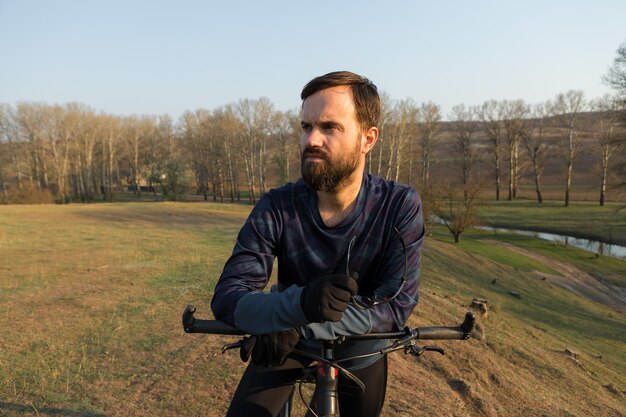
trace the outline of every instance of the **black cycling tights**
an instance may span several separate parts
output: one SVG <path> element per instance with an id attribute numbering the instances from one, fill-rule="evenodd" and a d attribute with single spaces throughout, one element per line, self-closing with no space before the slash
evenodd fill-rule
<path id="1" fill-rule="evenodd" d="M 310 359 L 297 360 L 289 357 L 283 366 L 267 368 L 250 364 L 247 368 L 234 395 L 227 417 L 273 417 L 277 415 L 291 394 L 294 386 L 294 381 L 302 375 L 303 368 L 309 365 Z M 385 398 L 387 375 L 387 361 L 386 357 L 363 369 L 351 372 L 366 385 L 366 393 L 362 394 L 354 382 L 340 375 L 338 384 L 340 413 L 342 417 L 376 417 L 380 414 Z"/>

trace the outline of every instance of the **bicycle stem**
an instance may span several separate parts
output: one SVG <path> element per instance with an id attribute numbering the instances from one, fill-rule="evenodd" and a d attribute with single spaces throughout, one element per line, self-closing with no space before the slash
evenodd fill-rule
<path id="1" fill-rule="evenodd" d="M 319 396 L 318 401 L 318 414 L 320 417 L 333 416 L 337 416 L 338 412 L 338 400 L 337 393 L 338 377 L 339 373 L 337 368 L 330 363 L 334 360 L 334 350 L 332 344 L 328 343 L 322 343 L 322 354 L 324 361 L 318 363 L 317 367 L 316 382 L 316 391 Z"/>

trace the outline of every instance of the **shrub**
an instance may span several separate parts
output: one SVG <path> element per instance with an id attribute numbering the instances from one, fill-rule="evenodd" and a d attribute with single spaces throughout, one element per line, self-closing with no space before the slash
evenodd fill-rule
<path id="1" fill-rule="evenodd" d="M 55 202 L 54 196 L 50 190 L 46 189 L 41 190 L 33 186 L 27 185 L 21 190 L 18 188 L 10 188 L 8 191 L 8 198 L 4 199 L 6 201 L 0 201 L 6 204 L 51 204 Z"/>

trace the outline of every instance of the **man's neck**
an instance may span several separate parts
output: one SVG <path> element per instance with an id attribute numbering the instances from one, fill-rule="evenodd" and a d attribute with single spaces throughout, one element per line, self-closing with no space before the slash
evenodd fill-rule
<path id="1" fill-rule="evenodd" d="M 334 227 L 343 221 L 352 211 L 355 205 L 361 186 L 363 179 L 363 174 L 362 170 L 357 170 L 352 176 L 348 184 L 336 192 L 331 192 L 317 191 L 318 201 L 318 208 L 322 219 L 325 225 L 329 227 Z"/>

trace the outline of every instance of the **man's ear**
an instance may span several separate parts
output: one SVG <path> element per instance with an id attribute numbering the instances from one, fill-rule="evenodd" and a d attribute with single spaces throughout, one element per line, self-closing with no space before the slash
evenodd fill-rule
<path id="1" fill-rule="evenodd" d="M 363 137 L 362 148 L 362 153 L 366 154 L 371 151 L 377 141 L 379 136 L 379 132 L 377 127 L 370 127 L 365 133 Z"/>

